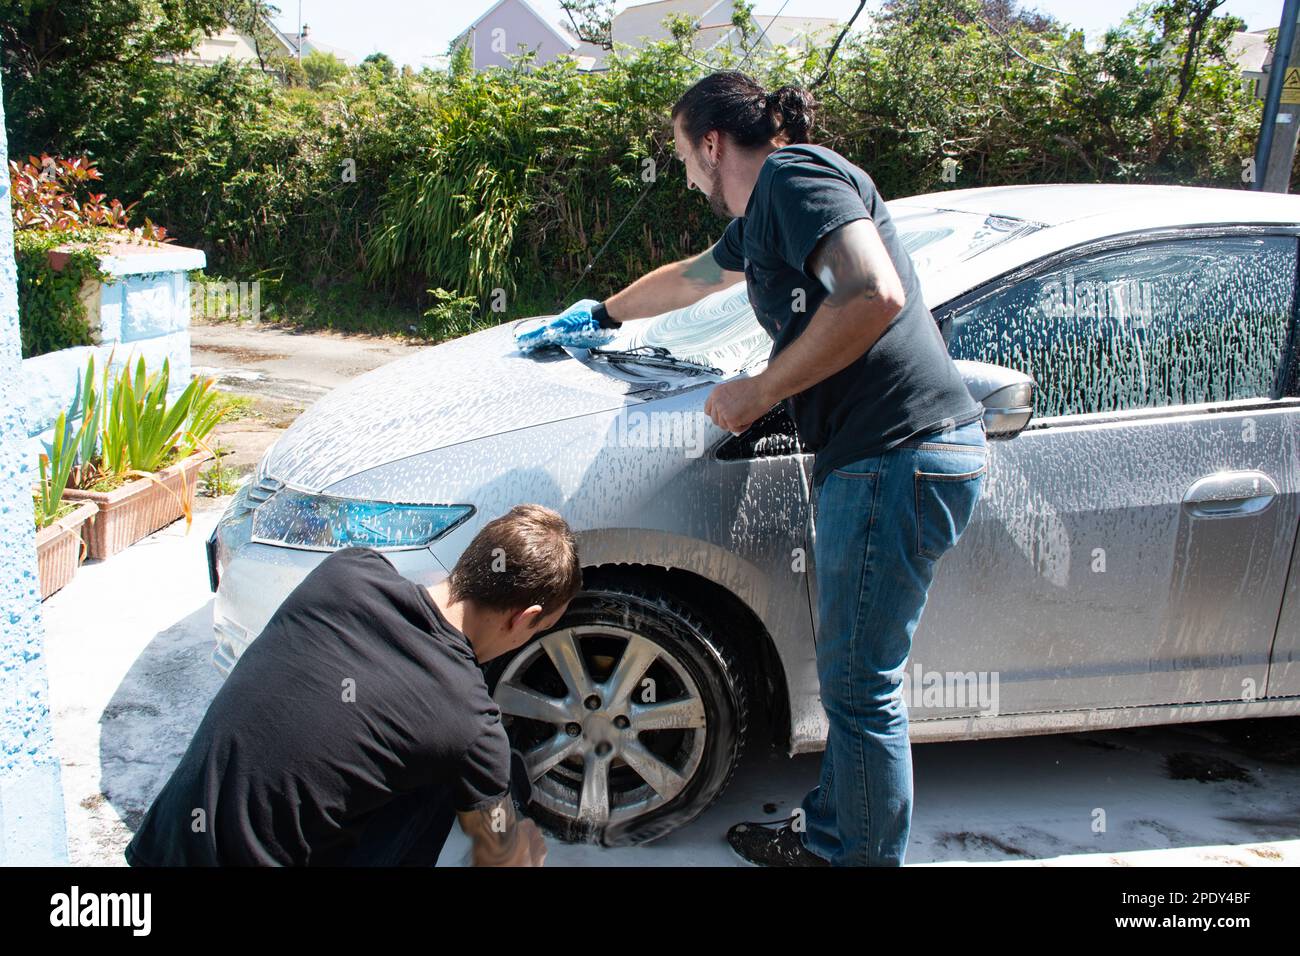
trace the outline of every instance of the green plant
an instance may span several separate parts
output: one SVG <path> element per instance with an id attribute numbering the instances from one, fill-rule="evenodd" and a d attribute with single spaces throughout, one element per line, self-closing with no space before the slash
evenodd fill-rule
<path id="1" fill-rule="evenodd" d="M 26 358 L 66 348 L 93 344 L 82 293 L 85 283 L 107 278 L 99 267 L 100 234 L 93 231 L 62 232 L 58 231 L 20 230 L 13 233 L 18 282 L 18 294 L 22 356 Z M 50 262 L 50 251 L 72 240 L 81 244 L 70 248 L 60 270 L 55 270 Z"/>
<path id="2" fill-rule="evenodd" d="M 44 156 L 9 162 L 18 274 L 20 326 L 23 358 L 92 343 L 82 293 L 86 282 L 102 282 L 108 277 L 99 269 L 99 258 L 108 238 L 145 242 L 172 242 L 165 230 L 146 217 L 144 226 L 131 228 L 130 221 L 137 202 L 125 207 L 117 198 L 107 202 L 104 194 L 89 191 L 91 184 L 102 179 L 99 169 L 84 156 L 68 159 Z M 50 261 L 51 251 L 62 246 L 58 269 Z"/>
<path id="3" fill-rule="evenodd" d="M 349 67 L 334 54 L 317 50 L 313 50 L 303 57 L 301 63 L 308 85 L 313 89 L 320 89 L 328 84 L 340 82 L 350 74 Z"/>
<path id="4" fill-rule="evenodd" d="M 104 405 L 103 396 L 107 393 L 108 375 L 115 349 L 110 352 L 103 374 L 103 388 L 96 383 L 95 357 L 93 353 L 89 356 L 79 395 L 72 404 L 70 414 L 81 419 L 81 423 L 74 461 L 69 480 L 71 488 L 87 489 L 100 475 L 97 453 L 104 417 Z"/>
<path id="5" fill-rule="evenodd" d="M 441 288 L 427 290 L 436 303 L 423 313 L 426 319 L 422 332 L 424 336 L 434 341 L 440 341 L 466 334 L 476 327 L 479 315 L 478 302 L 473 296 L 462 296 Z"/>
<path id="6" fill-rule="evenodd" d="M 204 493 L 211 497 L 219 497 L 232 494 L 237 490 L 240 476 L 239 470 L 233 467 L 221 466 L 219 457 L 216 462 L 200 476 L 204 483 Z M 217 449 L 218 454 L 224 454 L 226 449 Z"/>
<path id="7" fill-rule="evenodd" d="M 158 471 L 171 452 L 178 451 L 181 458 L 200 445 L 219 417 L 219 411 L 214 415 L 215 397 L 211 392 L 212 379 L 193 379 L 173 403 L 167 399 L 170 376 L 169 360 L 165 360 L 160 371 L 148 375 L 142 356 L 133 375 L 129 365 L 123 367 L 113 387 L 104 422 L 102 459 L 105 471 L 118 476 L 131 474 L 142 475 Z"/>
<path id="8" fill-rule="evenodd" d="M 146 217 L 145 225 L 131 230 L 130 219 L 137 202 L 124 207 L 118 198 L 105 202 L 106 194 L 86 191 L 88 184 L 103 179 L 99 170 L 86 156 L 70 159 L 43 154 L 39 159 L 34 156 L 23 162 L 11 160 L 9 164 L 12 187 L 12 212 L 16 230 L 35 229 L 53 231 L 72 231 L 88 227 L 131 232 L 137 238 L 148 241 L 168 242 L 165 229 Z"/>
<path id="9" fill-rule="evenodd" d="M 68 507 L 62 501 L 63 493 L 67 486 L 86 427 L 84 420 L 75 436 L 70 434 L 66 412 L 60 412 L 55 424 L 50 451 L 39 456 L 39 469 L 40 477 L 36 497 L 36 527 L 42 528 L 57 519 Z"/>
<path id="10" fill-rule="evenodd" d="M 257 417 L 262 417 L 255 407 L 256 401 L 253 396 L 230 393 L 214 389 L 217 399 L 221 407 L 220 422 L 225 422 Z"/>
<path id="11" fill-rule="evenodd" d="M 213 386 L 214 380 L 210 378 L 193 378 L 187 387 L 186 392 L 192 391 L 189 413 L 183 427 L 177 444 L 181 457 L 187 457 L 201 447 L 206 447 L 205 440 L 217 425 L 226 418 L 229 406 Z M 184 400 L 184 393 L 178 403 Z"/>

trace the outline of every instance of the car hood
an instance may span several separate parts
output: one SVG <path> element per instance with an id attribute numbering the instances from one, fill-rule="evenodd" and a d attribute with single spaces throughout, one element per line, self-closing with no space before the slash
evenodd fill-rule
<path id="1" fill-rule="evenodd" d="M 522 355 L 514 346 L 511 322 L 431 347 L 368 372 L 327 394 L 300 416 L 271 449 L 263 466 L 264 474 L 304 490 L 321 491 L 340 480 L 393 461 L 451 445 L 522 428 L 614 409 L 664 394 L 590 367 L 567 354 L 552 352 L 542 357 Z"/>

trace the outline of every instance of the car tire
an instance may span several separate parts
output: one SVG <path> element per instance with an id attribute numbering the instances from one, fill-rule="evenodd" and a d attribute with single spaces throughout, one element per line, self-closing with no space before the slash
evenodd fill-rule
<path id="1" fill-rule="evenodd" d="M 534 779 L 529 815 L 559 840 L 625 846 L 652 841 L 694 820 L 722 794 L 731 778 L 744 743 L 748 722 L 748 700 L 743 672 L 714 623 L 678 598 L 619 582 L 599 585 L 576 596 L 557 626 L 486 671 L 514 746 L 527 754 L 547 745 L 565 746 L 564 734 L 577 740 L 575 753 Z M 638 680 L 638 691 L 643 698 L 663 682 L 666 703 L 681 709 L 695 693 L 701 706 L 692 710 L 697 721 L 702 709 L 703 728 L 626 728 L 614 748 L 634 739 L 671 765 L 685 753 L 698 754 L 691 767 L 681 789 L 664 798 L 633 769 L 633 751 L 615 749 L 608 768 L 608 816 L 602 824 L 579 809 L 598 744 L 591 741 L 586 723 L 575 736 L 573 722 L 555 724 L 511 713 L 512 689 L 535 691 L 550 680 L 548 698 L 562 692 L 561 678 L 550 651 L 539 650 L 545 642 L 567 637 L 578 645 L 595 688 L 615 685 L 618 667 L 633 645 L 633 634 L 640 654 L 658 654 L 645 673 L 654 681 Z M 643 791 L 650 791 L 644 808 L 631 798 Z M 630 720 L 639 721 L 637 705 L 634 694 Z M 604 710 L 589 717 L 594 724 L 604 720 Z M 640 781 L 641 787 L 621 794 L 616 786 L 634 787 Z M 617 659 L 611 647 L 624 640 Z M 563 694 L 572 708 L 572 692 Z M 703 730 L 702 743 L 692 736 Z"/>

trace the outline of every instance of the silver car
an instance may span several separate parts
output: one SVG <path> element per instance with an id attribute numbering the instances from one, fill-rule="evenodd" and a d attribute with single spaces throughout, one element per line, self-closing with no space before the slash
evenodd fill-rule
<path id="1" fill-rule="evenodd" d="M 941 561 L 905 680 L 913 741 L 965 739 L 1300 712 L 1300 467 L 1300 350 L 1296 342 L 1300 196 L 1177 187 L 1090 185 L 1005 187 L 944 192 L 889 202 L 890 213 L 920 273 L 924 292 L 975 397 L 984 402 L 991 443 L 987 489 L 959 546 Z M 586 585 L 559 626 L 488 672 L 514 744 L 524 752 L 534 781 L 534 815 L 564 838 L 622 843 L 648 840 L 691 820 L 724 790 L 746 737 L 774 735 L 793 754 L 822 748 L 826 731 L 815 668 L 816 578 L 810 458 L 779 408 L 736 437 L 716 428 L 701 410 L 714 382 L 760 370 L 771 346 L 748 306 L 743 283 L 682 310 L 628 325 L 606 348 L 520 355 L 508 324 L 424 350 L 355 379 L 314 404 L 275 444 L 231 504 L 209 543 L 218 666 L 228 670 L 290 592 L 328 551 L 348 545 L 380 548 L 406 576 L 427 585 L 443 577 L 482 523 L 523 501 L 558 509 L 578 534 Z"/>

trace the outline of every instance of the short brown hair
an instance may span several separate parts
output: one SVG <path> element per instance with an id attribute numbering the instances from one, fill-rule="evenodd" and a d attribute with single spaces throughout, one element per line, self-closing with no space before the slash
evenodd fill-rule
<path id="1" fill-rule="evenodd" d="M 477 534 L 460 557 L 450 575 L 450 595 L 453 601 L 472 600 L 478 605 L 501 611 L 516 611 L 535 605 L 542 606 L 544 618 L 569 602 L 582 587 L 582 573 L 575 540 L 569 526 L 557 512 L 538 504 L 521 504 L 486 524 Z"/>

